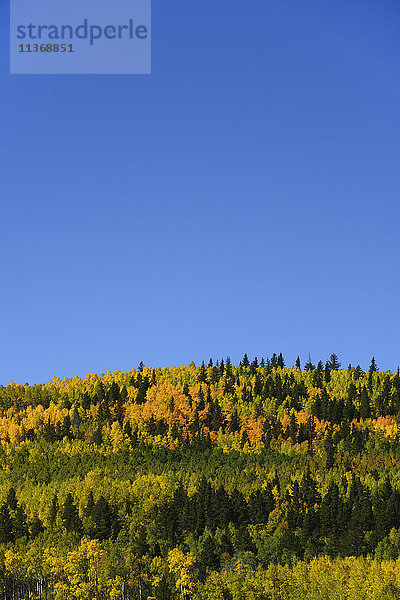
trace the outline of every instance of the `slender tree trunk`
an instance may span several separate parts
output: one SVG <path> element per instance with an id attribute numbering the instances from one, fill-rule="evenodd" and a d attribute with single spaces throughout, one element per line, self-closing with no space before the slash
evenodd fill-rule
<path id="1" fill-rule="evenodd" d="M 96 558 L 94 558 L 95 572 L 95 583 L 96 595 L 96 599 L 99 600 L 99 596 L 98 581 L 97 567 L 97 563 Z"/>

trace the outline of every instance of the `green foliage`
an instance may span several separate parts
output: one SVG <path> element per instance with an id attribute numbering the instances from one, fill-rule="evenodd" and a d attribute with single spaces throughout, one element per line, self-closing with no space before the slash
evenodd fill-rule
<path id="1" fill-rule="evenodd" d="M 360 367 L 341 370 L 338 358 L 334 353 L 324 365 L 321 361 L 287 369 L 281 352 L 260 361 L 245 354 L 239 366 L 232 365 L 230 359 L 167 369 L 153 369 L 141 363 L 138 370 L 50 381 L 47 385 L 0 387 L 0 591 L 5 599 L 41 596 L 43 600 L 53 598 L 190 598 L 396 598 L 399 576 L 393 563 L 400 556 L 400 422 L 400 374 L 378 372 L 374 358 L 366 374 Z M 371 587 L 357 584 L 357 567 Z"/>

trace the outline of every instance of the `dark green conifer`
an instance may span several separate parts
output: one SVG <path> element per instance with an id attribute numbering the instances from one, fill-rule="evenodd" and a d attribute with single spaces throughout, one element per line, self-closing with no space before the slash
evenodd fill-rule
<path id="1" fill-rule="evenodd" d="M 68 493 L 61 512 L 61 517 L 63 524 L 67 531 L 78 533 L 81 533 L 82 527 L 82 523 L 77 509 L 73 501 L 72 493 Z"/>
<path id="2" fill-rule="evenodd" d="M 282 353 L 280 353 L 277 359 L 277 366 L 284 369 L 285 365 L 284 359 Z"/>
<path id="3" fill-rule="evenodd" d="M 377 366 L 375 359 L 375 358 L 373 355 L 369 369 L 369 373 L 372 373 L 377 372 L 378 369 Z"/>
<path id="4" fill-rule="evenodd" d="M 36 538 L 39 534 L 44 532 L 45 530 L 44 526 L 42 522 L 38 516 L 36 515 L 33 519 L 30 525 L 30 534 L 32 538 Z"/>
<path id="5" fill-rule="evenodd" d="M 59 510 L 58 501 L 57 495 L 54 495 L 52 501 L 52 502 L 49 513 L 49 522 L 52 527 L 55 524 L 57 516 Z"/>
<path id="6" fill-rule="evenodd" d="M 15 489 L 11 487 L 8 493 L 6 502 L 8 507 L 11 511 L 15 511 L 17 509 L 18 503 L 17 501 Z"/>
<path id="7" fill-rule="evenodd" d="M 13 524 L 10 513 L 9 509 L 6 503 L 0 507 L 0 544 L 6 544 L 14 540 L 13 531 Z"/>
<path id="8" fill-rule="evenodd" d="M 334 353 L 332 353 L 329 360 L 329 365 L 331 370 L 339 370 L 341 365 L 341 364 L 338 359 L 338 356 Z"/>

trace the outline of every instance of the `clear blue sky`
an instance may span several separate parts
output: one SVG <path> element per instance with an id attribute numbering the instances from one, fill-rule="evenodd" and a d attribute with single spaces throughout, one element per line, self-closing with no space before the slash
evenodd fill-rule
<path id="1" fill-rule="evenodd" d="M 135 368 L 140 360 L 151 366 L 179 365 L 229 355 L 236 364 L 246 352 L 259 357 L 282 351 L 289 365 L 300 355 L 304 363 L 310 351 L 314 363 L 336 352 L 345 367 L 350 362 L 368 368 L 373 353 L 380 368 L 395 370 L 400 362 L 399 334 L 400 318 L 399 232 L 400 202 L 400 3 L 396 0 L 299 0 L 153 1 L 153 74 L 149 76 L 9 76 L 8 9 L 1 3 L 0 71 L 1 259 L 0 383 L 47 381 L 52 377 Z"/>

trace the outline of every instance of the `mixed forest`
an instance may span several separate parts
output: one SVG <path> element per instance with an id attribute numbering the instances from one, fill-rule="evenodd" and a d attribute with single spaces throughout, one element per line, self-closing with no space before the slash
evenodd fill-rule
<path id="1" fill-rule="evenodd" d="M 236 367 L 228 359 L 172 368 L 139 367 L 130 371 L 51 380 L 48 384 L 0 386 L 0 596 L 6 600 L 39 599 L 44 600 L 267 600 L 388 599 L 400 597 L 400 374 L 380 371 L 373 358 L 367 371 L 354 367 L 342 368 L 335 353 L 327 361 L 286 367 L 282 353 L 268 358 L 250 360 L 246 354 Z"/>

